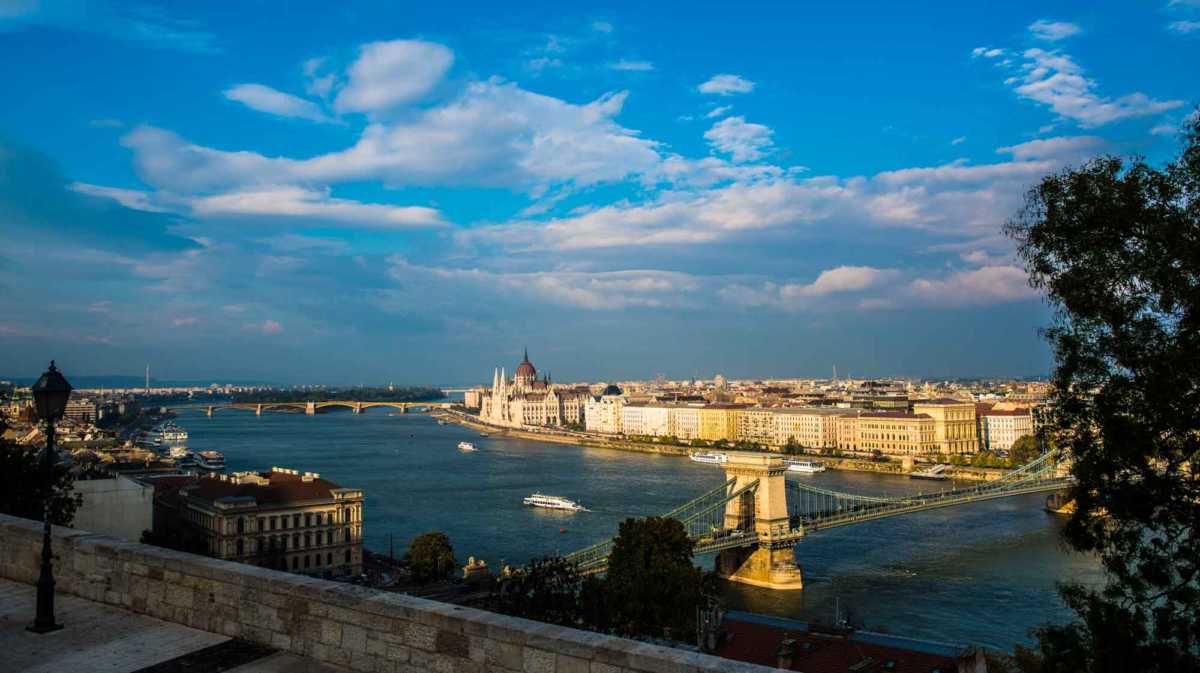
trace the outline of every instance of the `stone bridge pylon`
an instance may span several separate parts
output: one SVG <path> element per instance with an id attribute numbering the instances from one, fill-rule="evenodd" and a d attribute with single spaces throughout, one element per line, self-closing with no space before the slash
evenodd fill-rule
<path id="1" fill-rule="evenodd" d="M 789 515 L 786 494 L 786 466 L 779 455 L 737 452 L 727 452 L 728 461 L 722 465 L 728 479 L 736 479 L 732 493 L 756 480 L 757 488 L 727 503 L 725 514 L 725 528 L 745 531 L 758 537 L 758 544 L 719 551 L 716 562 L 716 573 L 729 580 L 776 590 L 798 590 L 803 588 L 802 573 L 795 559 L 795 539 L 786 537 L 790 530 Z"/>

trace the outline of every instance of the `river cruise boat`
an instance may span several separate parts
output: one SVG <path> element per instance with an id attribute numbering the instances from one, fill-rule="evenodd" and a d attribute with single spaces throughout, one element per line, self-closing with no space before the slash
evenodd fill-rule
<path id="1" fill-rule="evenodd" d="M 783 462 L 786 465 L 789 472 L 795 472 L 803 474 L 814 474 L 826 471 L 826 466 L 818 461 L 791 459 L 784 459 Z"/>
<path id="2" fill-rule="evenodd" d="M 202 451 L 195 454 L 196 465 L 202 469 L 213 471 L 219 471 L 225 469 L 225 459 L 223 453 L 216 451 Z"/>
<path id="3" fill-rule="evenodd" d="M 577 503 L 564 497 L 535 493 L 530 496 L 523 499 L 523 504 L 527 506 L 570 511 L 590 511 Z"/>
<path id="4" fill-rule="evenodd" d="M 458 443 L 457 447 L 460 451 L 471 452 L 479 450 L 471 443 L 464 441 Z"/>
<path id="5" fill-rule="evenodd" d="M 728 457 L 725 453 L 701 451 L 702 452 L 693 452 L 689 454 L 689 458 L 694 462 L 709 464 L 723 464 L 728 461 Z"/>

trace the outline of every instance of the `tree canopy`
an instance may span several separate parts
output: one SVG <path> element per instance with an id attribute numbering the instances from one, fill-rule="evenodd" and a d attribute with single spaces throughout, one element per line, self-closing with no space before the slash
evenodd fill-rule
<path id="1" fill-rule="evenodd" d="M 704 573 L 692 562 L 692 544 L 681 522 L 670 518 L 650 517 L 643 519 L 628 518 L 621 523 L 610 555 L 605 587 L 611 623 L 620 632 L 628 634 L 664 635 L 664 628 L 677 634 L 685 633 L 694 628 L 695 608 L 701 602 Z"/>
<path id="2" fill-rule="evenodd" d="M 420 535 L 413 539 L 405 558 L 415 581 L 426 582 L 447 579 L 453 576 L 458 567 L 449 537 L 443 532 L 434 531 Z"/>
<path id="3" fill-rule="evenodd" d="M 0 438 L 0 513 L 41 521 L 45 504 L 49 497 L 49 513 L 51 522 L 57 525 L 69 526 L 82 500 L 81 496 L 73 493 L 73 478 L 67 465 L 60 461 L 52 467 L 51 478 L 47 480 L 41 466 L 41 447 L 25 447 Z M 7 427 L 0 418 L 0 437 Z"/>
<path id="4" fill-rule="evenodd" d="M 1009 453 L 1009 457 L 1013 466 L 1018 466 L 1023 465 L 1039 457 L 1042 454 L 1040 442 L 1035 436 L 1029 435 L 1023 435 L 1016 440 L 1011 447 Z"/>
<path id="5" fill-rule="evenodd" d="M 1028 193 L 1024 210 L 1007 226 L 1036 288 L 1044 290 L 1056 316 L 1045 333 L 1056 355 L 1049 431 L 1058 445 L 1070 452 L 1075 482 L 1070 494 L 1077 505 L 1063 532 L 1072 548 L 1099 555 L 1108 579 L 1103 589 L 1067 585 L 1061 594 L 1077 616 L 1071 624 L 1041 628 L 1038 652 L 1020 652 L 1021 668 L 1046 671 L 1200 671 L 1200 113 L 1185 128 L 1181 153 L 1164 167 L 1155 168 L 1138 159 L 1103 157 L 1046 178 Z"/>

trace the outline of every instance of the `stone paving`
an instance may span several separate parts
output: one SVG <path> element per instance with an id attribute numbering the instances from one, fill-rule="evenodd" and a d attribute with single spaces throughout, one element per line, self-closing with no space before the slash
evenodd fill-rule
<path id="1" fill-rule="evenodd" d="M 56 617 L 66 627 L 61 630 L 39 635 L 25 631 L 35 612 L 36 587 L 0 578 L 0 671 L 7 673 L 58 673 L 64 671 L 83 671 L 99 673 L 131 673 L 150 667 L 160 670 L 173 670 L 172 661 L 203 649 L 229 641 L 227 637 L 142 615 L 71 596 L 58 594 L 55 607 Z M 237 673 L 331 673 L 342 670 L 289 653 L 276 653 L 236 667 L 222 669 Z M 201 669 L 188 668 L 199 673 Z"/>

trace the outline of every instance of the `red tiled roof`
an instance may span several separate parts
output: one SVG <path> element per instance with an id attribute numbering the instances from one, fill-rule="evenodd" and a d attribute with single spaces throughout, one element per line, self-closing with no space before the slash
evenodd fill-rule
<path id="1" fill-rule="evenodd" d="M 938 669 L 947 673 L 958 670 L 956 651 L 965 653 L 969 649 L 960 646 L 890 637 L 882 634 L 856 633 L 825 633 L 810 631 L 805 623 L 795 622 L 796 629 L 787 628 L 788 620 L 760 619 L 746 620 L 727 616 L 721 628 L 724 634 L 714 654 L 729 659 L 772 667 L 778 667 L 778 653 L 785 638 L 793 639 L 794 644 L 790 670 L 812 673 L 884 673 L 926 673 Z M 912 648 L 886 644 L 890 642 L 899 643 L 911 642 Z M 888 668 L 887 662 L 895 662 Z M 748 615 L 753 618 L 762 616 Z"/>
<path id="2" fill-rule="evenodd" d="M 343 487 L 333 482 L 319 478 L 305 481 L 301 475 L 282 472 L 264 472 L 259 475 L 270 480 L 268 485 L 260 485 L 253 483 L 237 483 L 214 476 L 191 478 L 191 482 L 179 486 L 195 485 L 187 492 L 187 496 L 212 503 L 221 498 L 232 497 L 253 497 L 261 505 L 279 504 L 298 501 L 329 500 L 333 497 L 331 491 Z"/>

